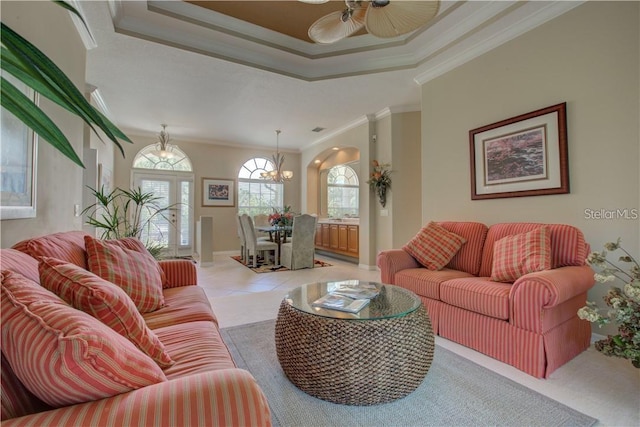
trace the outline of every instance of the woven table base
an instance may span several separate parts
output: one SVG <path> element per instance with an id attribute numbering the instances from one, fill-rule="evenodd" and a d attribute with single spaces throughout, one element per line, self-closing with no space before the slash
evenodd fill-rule
<path id="1" fill-rule="evenodd" d="M 434 338 L 429 317 L 423 306 L 402 317 L 370 320 L 334 319 L 315 315 L 296 310 L 284 300 L 280 306 L 275 328 L 275 340 L 278 359 L 285 374 L 291 382 L 304 392 L 321 399 L 336 403 L 351 405 L 373 405 L 393 401 L 408 395 L 421 384 L 431 365 L 434 349 Z"/>

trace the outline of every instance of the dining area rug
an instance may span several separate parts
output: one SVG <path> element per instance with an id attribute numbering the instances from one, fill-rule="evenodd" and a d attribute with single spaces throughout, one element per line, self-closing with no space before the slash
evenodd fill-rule
<path id="1" fill-rule="evenodd" d="M 318 399 L 299 390 L 287 379 L 278 362 L 274 340 L 274 320 L 265 321 L 220 329 L 221 334 L 239 368 L 245 369 L 253 374 L 266 396 L 272 413 L 273 427 L 362 426 L 373 427 L 412 426 L 593 426 L 597 420 L 511 380 L 437 345 L 433 363 L 424 381 L 414 392 L 403 398 L 393 402 L 374 406 L 352 406 L 336 404 Z"/>
<path id="2" fill-rule="evenodd" d="M 250 265 L 245 264 L 242 260 L 240 256 L 232 256 L 230 257 L 246 267 L 250 269 L 256 273 L 268 273 L 289 271 L 291 270 L 282 265 L 274 266 L 273 264 L 265 263 L 259 259 L 255 268 Z M 320 260 L 314 259 L 314 268 L 330 267 L 332 264 Z"/>

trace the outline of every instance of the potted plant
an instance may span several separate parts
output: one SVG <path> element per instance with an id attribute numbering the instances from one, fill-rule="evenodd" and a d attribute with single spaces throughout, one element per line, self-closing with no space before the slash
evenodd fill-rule
<path id="1" fill-rule="evenodd" d="M 159 258 L 161 250 L 165 247 L 163 244 L 149 240 L 151 230 L 162 232 L 156 225 L 156 220 L 160 217 L 166 219 L 165 213 L 174 206 L 161 206 L 162 198 L 150 193 L 143 192 L 140 188 L 128 190 L 117 188 L 109 192 L 103 186 L 98 190 L 89 187 L 96 199 L 95 203 L 84 209 L 82 213 L 87 215 L 87 224 L 95 227 L 101 231 L 100 239 L 117 239 L 125 237 L 146 238 L 143 242 L 149 251 L 155 258 Z"/>
<path id="2" fill-rule="evenodd" d="M 622 357 L 630 360 L 634 367 L 640 368 L 640 265 L 620 244 L 621 238 L 614 242 L 605 243 L 603 252 L 592 252 L 585 261 L 590 265 L 601 269 L 593 276 L 596 281 L 602 283 L 612 282 L 619 280 L 624 284 L 623 288 L 612 287 L 603 299 L 609 308 L 604 315 L 594 302 L 589 302 L 577 312 L 581 319 L 596 323 L 600 326 L 613 322 L 617 323 L 619 332 L 615 335 L 608 335 L 607 338 L 596 342 L 594 348 L 608 356 Z M 607 259 L 607 251 L 612 252 L 621 250 L 624 254 L 618 258 L 618 262 L 629 265 L 628 272 Z"/>

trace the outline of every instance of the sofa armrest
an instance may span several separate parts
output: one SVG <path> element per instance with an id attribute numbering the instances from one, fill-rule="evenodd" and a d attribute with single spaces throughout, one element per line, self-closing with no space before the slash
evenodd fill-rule
<path id="1" fill-rule="evenodd" d="M 564 303 L 572 300 L 579 296 L 584 294 L 584 302 L 574 301 L 567 305 L 567 309 L 572 311 L 571 316 L 577 315 L 575 305 L 584 305 L 587 292 L 595 285 L 594 272 L 589 266 L 569 266 L 527 274 L 518 279 L 513 285 L 510 292 L 510 307 L 512 323 L 516 326 L 529 330 L 541 332 L 543 328 L 544 317 L 542 311 L 559 307 Z M 556 313 L 556 317 L 563 318 L 568 316 L 560 316 Z"/>
<path id="2" fill-rule="evenodd" d="M 394 249 L 380 252 L 377 256 L 376 263 L 381 271 L 381 283 L 394 284 L 395 274 L 400 271 L 405 269 L 422 267 L 409 253 L 408 253 L 401 249 Z"/>
<path id="3" fill-rule="evenodd" d="M 188 426 L 192 425 L 213 426 L 271 426 L 270 412 L 266 398 L 253 377 L 248 371 L 237 369 L 223 369 L 184 377 L 156 384 L 105 399 L 61 408 L 2 421 L 2 427 L 25 426 L 101 426 Z"/>
<path id="4" fill-rule="evenodd" d="M 197 274 L 195 264 L 191 261 L 178 259 L 180 260 L 163 260 L 158 262 L 166 277 L 166 282 L 163 287 L 165 288 L 171 288 L 192 285 L 197 285 Z"/>

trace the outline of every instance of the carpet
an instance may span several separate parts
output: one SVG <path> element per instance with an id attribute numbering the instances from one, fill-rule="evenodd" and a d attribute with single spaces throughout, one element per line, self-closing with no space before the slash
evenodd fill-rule
<path id="1" fill-rule="evenodd" d="M 250 265 L 245 265 L 242 261 L 240 256 L 231 256 L 231 258 L 237 261 L 246 267 L 257 273 L 269 273 L 276 272 L 291 271 L 286 267 L 281 265 L 279 266 L 274 266 L 271 264 L 264 264 L 259 260 L 257 263 L 257 267 L 255 268 Z M 327 267 L 333 266 L 332 264 L 322 261 L 316 259 L 314 262 L 314 268 Z"/>
<path id="2" fill-rule="evenodd" d="M 272 425 L 280 427 L 329 426 L 511 426 L 592 426 L 597 420 L 568 407 L 443 348 L 436 346 L 434 361 L 425 379 L 414 393 L 394 402 L 375 406 L 350 406 L 331 403 L 315 398 L 301 391 L 289 382 L 280 368 L 275 351 L 274 334 L 274 320 L 221 329 L 222 336 L 239 368 L 246 369 L 252 373 L 267 397 L 272 413 Z"/>

